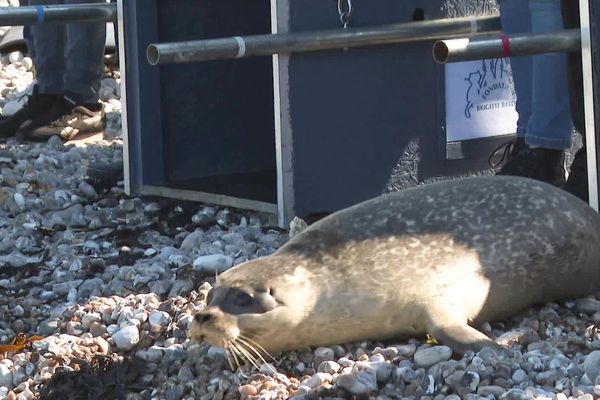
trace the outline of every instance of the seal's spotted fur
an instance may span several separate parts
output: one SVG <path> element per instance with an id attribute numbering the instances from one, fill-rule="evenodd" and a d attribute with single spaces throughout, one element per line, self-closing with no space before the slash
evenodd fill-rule
<path id="1" fill-rule="evenodd" d="M 600 216 L 579 199 L 555 187 L 525 178 L 486 176 L 434 183 L 379 197 L 340 211 L 314 224 L 291 240 L 273 255 L 236 266 L 222 275 L 206 309 L 198 314 L 190 331 L 191 338 L 225 347 L 243 357 L 240 347 L 251 353 L 259 346 L 271 351 L 365 340 L 378 340 L 429 333 L 458 352 L 497 344 L 468 324 L 506 317 L 534 304 L 581 296 L 600 288 Z"/>

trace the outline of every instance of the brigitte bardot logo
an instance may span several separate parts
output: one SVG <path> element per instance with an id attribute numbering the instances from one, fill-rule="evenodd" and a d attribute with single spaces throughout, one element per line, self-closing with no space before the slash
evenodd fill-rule
<path id="1" fill-rule="evenodd" d="M 473 111 L 483 111 L 509 107 L 514 107 L 516 96 L 514 89 L 512 74 L 509 61 L 505 59 L 491 59 L 489 60 L 482 60 L 477 69 L 469 73 L 465 80 L 468 84 L 466 95 L 465 117 L 469 119 L 473 116 Z M 507 90 L 511 95 L 506 97 Z M 505 100 L 507 97 L 512 100 Z"/>

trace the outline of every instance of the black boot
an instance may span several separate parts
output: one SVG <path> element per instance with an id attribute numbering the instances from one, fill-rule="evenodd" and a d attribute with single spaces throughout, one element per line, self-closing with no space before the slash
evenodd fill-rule
<path id="1" fill-rule="evenodd" d="M 517 151 L 517 144 L 508 155 L 506 162 L 497 173 L 499 175 L 509 175 L 526 177 L 542 181 L 559 186 L 565 184 L 564 157 L 564 151 L 544 148 L 531 148 L 521 139 L 516 139 L 521 141 Z"/>
<path id="2" fill-rule="evenodd" d="M 0 121 L 0 137 L 3 138 L 14 136 L 22 124 L 27 121 L 30 121 L 39 117 L 51 109 L 58 100 L 62 99 L 63 95 L 45 94 L 39 93 L 37 84 L 35 85 L 32 94 L 28 96 L 28 101 L 21 109 L 14 114 L 6 117 Z"/>
<path id="3" fill-rule="evenodd" d="M 571 165 L 569 176 L 563 188 L 572 194 L 587 202 L 589 201 L 588 186 L 587 163 L 586 150 L 583 146 L 575 155 L 574 159 Z"/>
<path id="4" fill-rule="evenodd" d="M 528 148 L 523 137 L 518 137 L 504 143 L 494 150 L 490 156 L 488 161 L 491 167 L 495 168 L 508 163 L 514 158 L 518 156 L 518 155 L 523 152 Z M 496 161 L 497 155 L 497 154 L 501 153 L 500 158 Z"/>

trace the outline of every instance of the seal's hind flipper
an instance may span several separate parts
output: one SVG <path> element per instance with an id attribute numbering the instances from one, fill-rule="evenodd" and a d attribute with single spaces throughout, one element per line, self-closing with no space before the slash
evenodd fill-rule
<path id="1" fill-rule="evenodd" d="M 489 347 L 496 351 L 502 351 L 504 348 L 482 333 L 469 325 L 466 320 L 450 310 L 445 309 L 434 312 L 428 309 L 428 320 L 426 324 L 427 333 L 431 335 L 441 343 L 450 347 L 454 353 L 461 355 L 470 350 L 476 352 L 486 347 Z"/>

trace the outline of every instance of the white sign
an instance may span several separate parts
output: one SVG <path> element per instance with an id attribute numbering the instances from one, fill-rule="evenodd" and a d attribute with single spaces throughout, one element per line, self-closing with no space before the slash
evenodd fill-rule
<path id="1" fill-rule="evenodd" d="M 515 133 L 518 116 L 515 107 L 516 99 L 509 59 L 490 59 L 488 60 L 472 61 L 447 64 L 445 68 L 446 129 L 447 141 L 449 142 L 494 136 Z"/>

